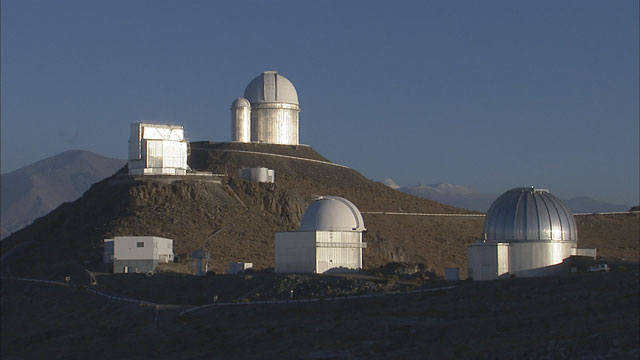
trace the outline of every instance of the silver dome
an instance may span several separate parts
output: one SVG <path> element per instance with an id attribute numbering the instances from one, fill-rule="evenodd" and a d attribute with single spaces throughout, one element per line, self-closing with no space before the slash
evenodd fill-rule
<path id="1" fill-rule="evenodd" d="M 532 187 L 513 188 L 500 196 L 493 202 L 486 215 L 483 233 L 483 239 L 487 241 L 506 242 L 526 242 L 533 241 L 556 242 L 577 242 L 577 230 L 575 220 L 571 211 L 562 201 L 544 189 L 536 189 Z"/>
<path id="2" fill-rule="evenodd" d="M 365 231 L 364 222 L 361 213 L 353 203 L 348 200 L 341 197 L 333 196 L 323 196 L 311 204 L 306 210 L 301 222 L 300 231 L 314 231 L 318 230 L 323 231 Z"/>
<path id="3" fill-rule="evenodd" d="M 244 108 L 245 107 L 251 107 L 250 102 L 245 98 L 239 98 L 235 100 L 234 101 L 231 106 L 232 110 L 234 108 L 240 107 Z"/>
<path id="4" fill-rule="evenodd" d="M 286 78 L 275 71 L 265 71 L 250 82 L 246 88 L 244 94 L 244 98 L 248 99 L 252 104 L 267 103 L 283 103 L 299 105 L 297 91 L 291 82 Z"/>

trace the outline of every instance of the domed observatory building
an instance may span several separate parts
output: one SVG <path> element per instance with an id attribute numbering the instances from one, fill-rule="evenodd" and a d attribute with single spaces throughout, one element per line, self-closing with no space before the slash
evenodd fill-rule
<path id="1" fill-rule="evenodd" d="M 513 275 L 520 277 L 528 277 L 552 275 L 562 270 L 560 264 L 577 251 L 577 229 L 573 214 L 563 202 L 546 190 L 529 187 L 522 187 L 509 190 L 496 199 L 487 212 L 481 240 L 468 247 L 468 267 L 469 277 L 475 280 L 491 280 Z"/>
<path id="2" fill-rule="evenodd" d="M 353 270 L 362 268 L 362 249 L 366 247 L 366 243 L 362 242 L 362 234 L 365 230 L 363 218 L 356 206 L 348 200 L 337 196 L 323 196 L 311 204 L 304 213 L 299 230 L 295 232 L 279 232 L 275 234 L 275 272 L 308 273 L 323 273 L 327 271 Z"/>
<path id="3" fill-rule="evenodd" d="M 232 141 L 241 142 L 258 142 L 289 145 L 299 145 L 299 116 L 300 108 L 296 89 L 290 81 L 276 71 L 265 71 L 249 83 L 244 92 L 244 98 L 239 98 L 232 103 Z M 246 118 L 250 119 L 248 124 Z"/>

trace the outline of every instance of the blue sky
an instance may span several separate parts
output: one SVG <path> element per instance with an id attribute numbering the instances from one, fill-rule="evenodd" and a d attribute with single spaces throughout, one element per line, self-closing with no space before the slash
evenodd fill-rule
<path id="1" fill-rule="evenodd" d="M 230 102 L 241 96 L 247 83 L 264 70 L 276 70 L 294 82 L 301 102 L 300 139 L 334 162 L 350 166 L 377 182 L 389 176 L 402 185 L 445 183 L 463 184 L 481 192 L 499 193 L 516 186 L 531 185 L 546 188 L 562 198 L 584 195 L 606 201 L 630 205 L 639 203 L 639 99 L 638 1 L 240 1 L 163 1 L 159 0 L 51 1 L 2 0 L 1 101 L 1 146 L 2 174 L 68 149 L 82 149 L 125 160 L 130 122 L 143 121 L 183 124 L 190 140 L 230 141 Z"/>

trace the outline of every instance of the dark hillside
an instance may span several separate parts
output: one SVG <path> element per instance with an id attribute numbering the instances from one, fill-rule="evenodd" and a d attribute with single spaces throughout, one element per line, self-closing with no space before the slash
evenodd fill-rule
<path id="1" fill-rule="evenodd" d="M 26 274 L 54 276 L 64 264 L 72 264 L 100 257 L 103 239 L 121 235 L 155 235 L 174 239 L 174 252 L 182 257 L 205 245 L 211 252 L 215 271 L 222 272 L 230 261 L 253 262 L 257 268 L 273 267 L 273 232 L 295 230 L 308 204 L 318 195 L 337 195 L 351 199 L 362 211 L 373 210 L 437 213 L 460 213 L 465 211 L 395 191 L 379 183 L 371 182 L 354 170 L 325 163 L 296 159 L 300 158 L 327 161 L 310 148 L 255 144 L 225 144 L 193 143 L 191 149 L 190 165 L 195 170 L 228 173 L 229 177 L 222 177 L 222 184 L 195 180 L 199 177 L 181 177 L 170 183 L 164 178 L 136 179 L 120 174 L 94 185 L 83 197 L 72 203 L 66 203 L 25 229 L 11 236 L 3 246 L 4 250 L 21 241 L 35 240 L 36 244 L 20 254 L 31 261 L 14 264 L 14 269 Z M 365 252 L 365 264 L 369 267 L 392 261 L 425 262 L 436 270 L 452 260 L 441 257 L 447 252 L 429 249 L 427 245 L 439 243 L 445 234 L 455 233 L 459 225 L 455 219 L 434 227 L 432 221 L 403 219 L 399 221 L 378 221 L 374 216 L 366 218 L 368 248 Z M 239 180 L 236 175 L 240 167 L 265 166 L 276 170 L 276 184 L 258 184 Z M 455 240 L 454 250 L 461 253 L 476 231 L 462 231 Z M 205 244 L 204 239 L 219 230 L 217 234 Z M 408 222 L 404 229 L 398 229 L 397 225 Z M 280 158 L 272 153 L 290 156 Z M 251 151 L 256 153 L 239 152 L 227 150 Z M 266 149 L 270 154 L 259 154 Z M 416 248 L 413 243 L 425 245 Z"/>
<path id="2" fill-rule="evenodd" d="M 174 239 L 174 251 L 183 260 L 194 250 L 205 246 L 210 252 L 214 270 L 221 273 L 231 261 L 253 262 L 256 268 L 274 267 L 274 232 L 296 230 L 307 206 L 318 195 L 333 195 L 342 196 L 354 202 L 361 211 L 382 211 L 424 213 L 469 213 L 462 210 L 396 191 L 380 183 L 369 181 L 355 170 L 326 163 L 324 158 L 308 147 L 295 147 L 278 145 L 194 143 L 191 147 L 190 166 L 195 170 L 229 174 L 221 177 L 147 177 L 142 180 L 119 174 L 94 185 L 78 200 L 63 205 L 2 242 L 3 253 L 18 243 L 33 240 L 35 244 L 24 249 L 11 268 L 18 274 L 58 279 L 71 272 L 83 274 L 80 264 L 88 260 L 100 261 L 104 238 L 126 235 L 155 235 Z M 364 267 L 369 268 L 392 261 L 423 263 L 437 273 L 442 274 L 444 267 L 459 267 L 466 275 L 466 246 L 481 235 L 484 217 L 437 217 L 364 214 L 366 232 L 363 239 L 369 244 L 364 253 Z M 598 247 L 600 255 L 634 259 L 638 251 L 638 214 L 632 214 L 627 218 L 583 218 L 579 221 L 580 247 Z M 275 170 L 276 184 L 260 184 L 238 180 L 237 173 L 238 168 L 264 166 Z M 612 240 L 609 235 L 620 237 Z"/>

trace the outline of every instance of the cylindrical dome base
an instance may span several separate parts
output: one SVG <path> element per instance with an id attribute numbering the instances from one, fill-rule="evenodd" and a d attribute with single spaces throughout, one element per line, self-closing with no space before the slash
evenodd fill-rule
<path id="1" fill-rule="evenodd" d="M 509 273 L 521 277 L 533 277 L 554 274 L 552 267 L 555 265 L 561 264 L 563 260 L 571 256 L 572 242 L 513 242 L 509 244 Z"/>
<path id="2" fill-rule="evenodd" d="M 277 144 L 292 145 L 299 145 L 299 134 L 298 130 L 299 124 L 299 105 L 280 103 L 262 103 L 253 105 L 251 113 L 251 141 Z"/>

